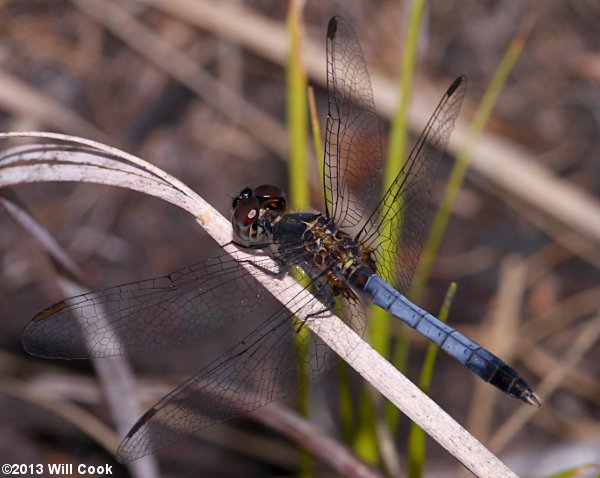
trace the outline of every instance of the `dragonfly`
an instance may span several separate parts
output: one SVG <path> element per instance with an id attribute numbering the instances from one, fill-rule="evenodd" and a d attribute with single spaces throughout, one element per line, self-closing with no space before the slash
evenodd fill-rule
<path id="1" fill-rule="evenodd" d="M 256 314 L 263 320 L 232 348 L 209 363 L 150 408 L 134 425 L 119 446 L 118 461 L 128 461 L 150 454 L 206 427 L 252 411 L 286 395 L 305 380 L 311 380 L 330 366 L 333 354 L 318 335 L 306 331 L 306 322 L 330 311 L 338 313 L 359 335 L 364 332 L 369 303 L 375 304 L 434 343 L 481 378 L 511 396 L 536 407 L 542 405 L 533 390 L 515 370 L 487 350 L 405 298 L 418 260 L 426 219 L 426 206 L 439 157 L 443 155 L 466 91 L 466 77 L 458 77 L 446 91 L 394 181 L 381 196 L 384 163 L 379 127 L 367 68 L 356 34 L 350 23 L 338 15 L 330 20 L 327 32 L 327 82 L 328 104 L 323 172 L 324 212 L 288 212 L 286 196 L 278 186 L 244 187 L 232 200 L 233 241 L 240 249 L 253 252 L 249 262 L 227 253 L 158 278 L 120 285 L 62 300 L 38 312 L 25 328 L 22 340 L 26 351 L 35 356 L 64 359 L 102 357 L 159 349 L 192 341 Z M 278 279 L 292 272 L 312 294 L 300 294 L 283 305 L 246 270 L 249 265 Z M 303 345 L 302 361 L 294 351 L 294 343 Z"/>

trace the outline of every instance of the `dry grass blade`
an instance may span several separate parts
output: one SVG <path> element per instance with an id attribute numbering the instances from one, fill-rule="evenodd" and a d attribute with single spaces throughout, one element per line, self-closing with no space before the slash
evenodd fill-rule
<path id="1" fill-rule="evenodd" d="M 79 181 L 123 187 L 147 193 L 179 206 L 199 218 L 205 210 L 198 204 L 207 205 L 201 198 L 182 183 L 158 168 L 128 153 L 92 140 L 57 133 L 39 132 L 0 133 L 0 139 L 17 138 L 40 138 L 66 142 L 67 144 L 30 145 L 11 148 L 3 151 L 0 157 L 0 188 L 25 183 L 47 181 Z M 231 240 L 227 238 L 218 243 L 223 245 Z"/>
<path id="2" fill-rule="evenodd" d="M 6 150 L 0 157 L 0 187 L 43 181 L 84 181 L 129 188 L 163 199 L 191 213 L 207 232 L 239 260 L 243 260 L 247 270 L 284 304 L 295 297 L 310 294 L 290 276 L 276 280 L 269 274 L 251 266 L 251 255 L 228 244 L 232 236 L 231 224 L 206 202 L 182 183 L 165 172 L 134 156 L 90 140 L 52 133 L 3 133 L 0 138 L 26 137 L 61 140 L 67 145 L 21 146 Z M 379 391 L 475 474 L 481 477 L 506 477 L 515 476 L 505 465 L 411 382 L 333 314 L 306 318 L 306 325 Z"/>

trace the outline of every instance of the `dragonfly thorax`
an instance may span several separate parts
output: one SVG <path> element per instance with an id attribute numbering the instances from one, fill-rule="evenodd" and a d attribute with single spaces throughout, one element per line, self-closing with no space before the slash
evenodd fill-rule
<path id="1" fill-rule="evenodd" d="M 296 213 L 283 215 L 275 224 L 273 234 L 275 241 L 280 243 L 280 250 L 285 251 L 294 231 L 299 234 L 298 241 L 301 246 L 301 253 L 297 254 L 296 264 L 305 269 L 313 277 L 321 277 L 335 295 L 342 295 L 349 298 L 356 298 L 352 288 L 360 282 L 360 277 L 370 276 L 375 270 L 375 262 L 372 255 L 373 250 L 364 246 L 338 227 L 331 219 L 319 214 Z"/>

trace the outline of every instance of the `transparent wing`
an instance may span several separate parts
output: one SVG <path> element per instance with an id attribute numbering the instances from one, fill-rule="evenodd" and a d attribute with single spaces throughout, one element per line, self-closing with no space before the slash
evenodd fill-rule
<path id="1" fill-rule="evenodd" d="M 236 255 L 224 254 L 165 276 L 112 287 L 63 300 L 39 312 L 27 325 L 23 334 L 23 346 L 30 354 L 50 358 L 86 358 L 118 355 L 171 346 L 190 341 L 247 316 L 261 308 L 268 293 L 236 259 Z M 258 257 L 251 262 L 261 268 L 272 267 L 272 260 Z"/>
<path id="2" fill-rule="evenodd" d="M 332 350 L 313 332 L 298 334 L 301 328 L 307 328 L 306 323 L 296 317 L 307 316 L 307 321 L 316 320 L 328 309 L 323 303 L 305 294 L 299 294 L 295 299 L 275 312 L 227 353 L 223 355 L 162 399 L 139 419 L 123 441 L 118 452 L 118 461 L 129 461 L 154 452 L 204 428 L 250 412 L 274 400 L 282 398 L 306 381 L 312 379 L 330 366 L 334 357 Z M 303 360 L 299 362 L 298 347 L 304 351 Z M 346 353 L 350 353 L 353 347 L 349 339 Z M 303 367 L 304 373 L 298 374 L 298 366 Z"/>
<path id="3" fill-rule="evenodd" d="M 445 93 L 418 139 L 401 170 L 357 236 L 357 240 L 374 249 L 379 271 L 386 280 L 392 281 L 401 293 L 406 293 L 410 285 L 413 273 L 419 258 L 423 235 L 428 217 L 428 209 L 431 186 L 435 176 L 439 159 L 444 153 L 467 88 L 467 77 L 461 76 L 455 80 Z"/>
<path id="4" fill-rule="evenodd" d="M 377 202 L 379 189 L 377 185 L 383 169 L 383 159 L 378 119 L 376 115 L 370 81 L 365 61 L 355 33 L 350 24 L 340 17 L 333 17 L 329 23 L 327 35 L 327 68 L 328 114 L 326 126 L 325 151 L 324 188 L 326 212 L 341 228 L 361 228 L 369 212 L 373 210 Z"/>
<path id="5" fill-rule="evenodd" d="M 298 270 L 299 280 L 311 290 L 312 294 L 301 293 L 284 306 L 258 282 L 236 258 L 226 254 L 163 277 L 114 287 L 64 300 L 40 312 L 27 326 L 23 340 L 27 350 L 37 355 L 66 358 L 104 356 L 182 343 L 241 318 L 252 316 L 268 318 L 229 351 L 165 397 L 141 417 L 122 443 L 118 458 L 123 461 L 135 459 L 175 442 L 200 429 L 251 411 L 288 394 L 329 367 L 335 354 L 313 333 L 297 334 L 301 328 L 308 330 L 300 316 L 315 321 L 335 303 L 327 283 L 319 277 L 312 278 Z M 279 256 L 290 264 L 301 264 L 303 248 L 292 241 L 279 247 Z M 364 314 L 358 303 L 343 306 L 350 324 L 360 335 L 364 330 Z M 282 272 L 279 268 L 273 269 L 271 260 L 258 257 L 251 260 L 253 266 L 276 273 Z M 298 342 L 306 352 L 301 362 L 296 354 Z M 301 366 L 306 373 L 298 375 L 296 370 Z M 348 340 L 347 353 L 353 347 Z"/>

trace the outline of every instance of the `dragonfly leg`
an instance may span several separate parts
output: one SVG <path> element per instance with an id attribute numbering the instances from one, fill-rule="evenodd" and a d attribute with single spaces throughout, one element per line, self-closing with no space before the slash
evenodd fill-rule
<path id="1" fill-rule="evenodd" d="M 299 321 L 300 322 L 297 328 L 296 329 L 296 333 L 299 333 L 305 325 L 308 320 L 311 319 L 321 316 L 331 311 L 331 308 L 327 307 L 323 307 L 322 309 L 316 312 L 309 314 L 304 318 Z"/>

